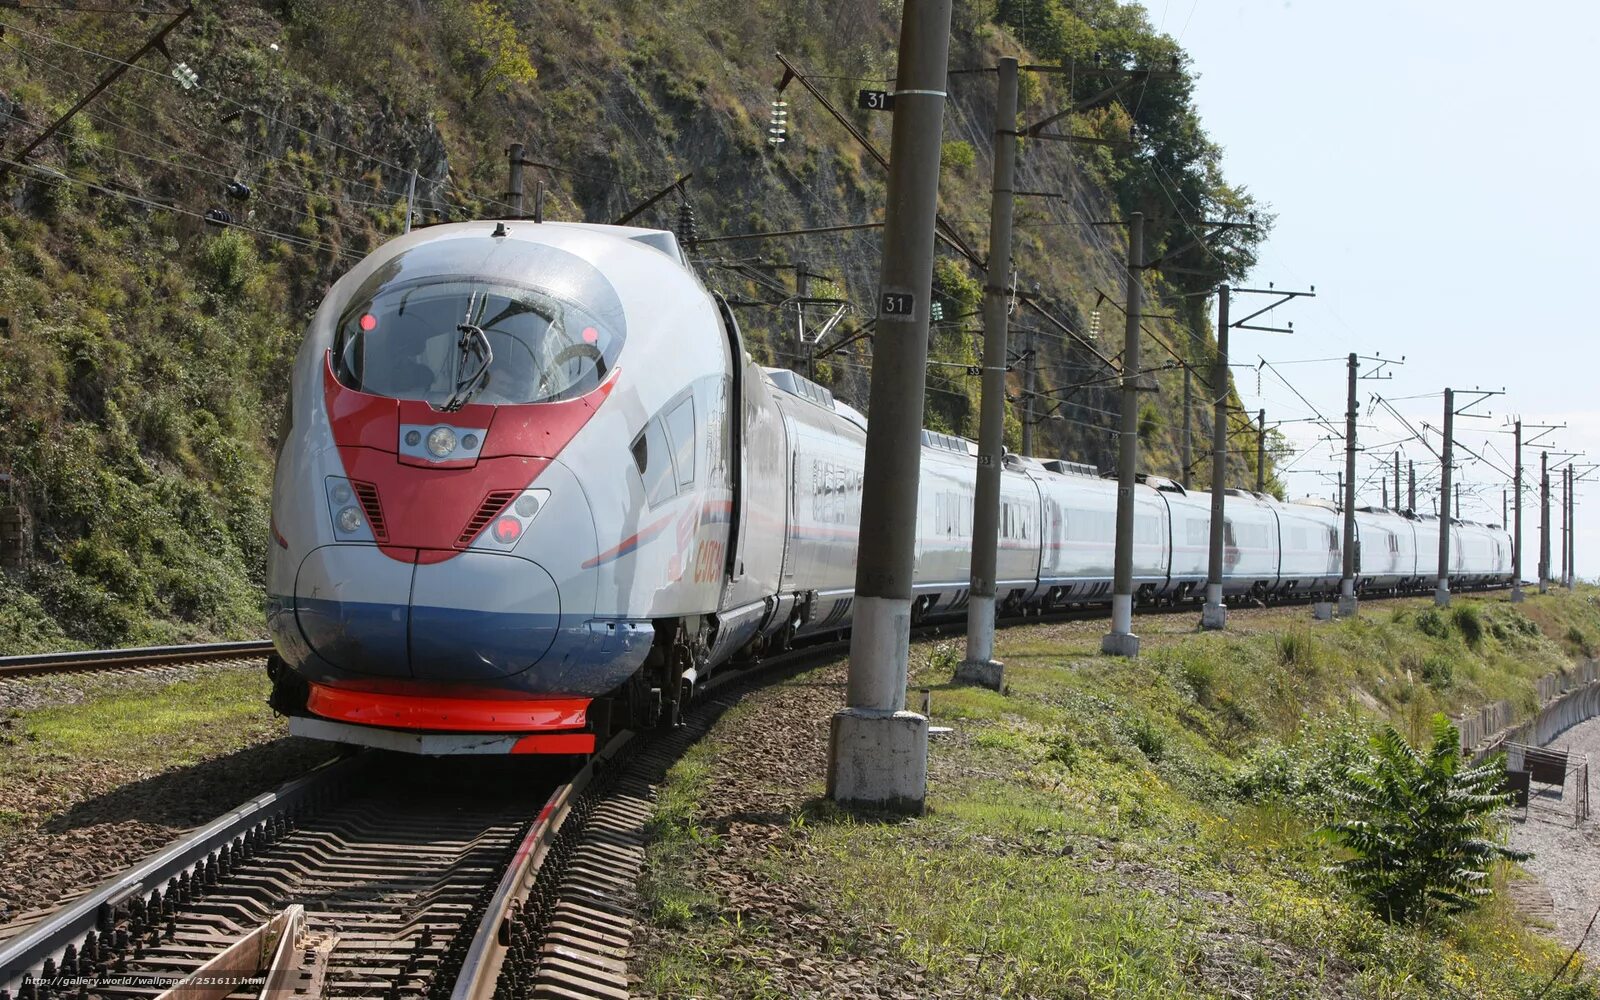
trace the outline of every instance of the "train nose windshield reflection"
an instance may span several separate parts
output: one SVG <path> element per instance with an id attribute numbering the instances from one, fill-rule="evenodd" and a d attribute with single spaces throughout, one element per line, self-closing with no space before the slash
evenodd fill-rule
<path id="1" fill-rule="evenodd" d="M 596 387 L 604 377 L 614 350 L 605 326 L 576 307 L 532 289 L 457 280 L 435 280 L 385 287 L 347 312 L 335 346 L 336 374 L 342 383 L 360 391 L 392 398 L 425 400 L 438 409 L 460 404 L 463 382 L 474 384 L 473 403 L 520 404 L 572 398 Z M 462 328 L 481 331 L 489 352 L 462 350 Z M 481 383 L 473 377 L 487 353 L 492 359 Z"/>

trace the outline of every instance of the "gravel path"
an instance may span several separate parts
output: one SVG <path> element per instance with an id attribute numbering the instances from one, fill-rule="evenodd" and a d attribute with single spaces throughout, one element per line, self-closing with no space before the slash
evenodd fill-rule
<path id="1" fill-rule="evenodd" d="M 1571 773 L 1559 799 L 1553 787 L 1536 785 L 1525 822 L 1519 810 L 1513 810 L 1510 841 L 1512 847 L 1535 854 L 1524 866 L 1544 884 L 1553 899 L 1557 938 L 1571 946 L 1577 943 L 1600 904 L 1600 817 L 1593 809 L 1600 795 L 1600 718 L 1595 718 L 1573 727 L 1553 740 L 1550 747 L 1567 750 L 1575 763 L 1577 755 L 1587 754 L 1591 766 L 1587 775 L 1592 813 L 1581 825 L 1574 822 L 1574 805 L 1578 776 Z M 1600 957 L 1600 927 L 1583 944 L 1585 954 Z"/>

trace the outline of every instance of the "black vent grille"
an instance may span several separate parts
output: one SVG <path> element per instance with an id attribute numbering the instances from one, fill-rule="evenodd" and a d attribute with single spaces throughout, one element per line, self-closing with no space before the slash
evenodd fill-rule
<path id="1" fill-rule="evenodd" d="M 386 524 L 375 485 L 367 482 L 352 481 L 351 485 L 365 513 L 375 540 L 379 542 L 386 542 L 388 538 Z"/>
<path id="2" fill-rule="evenodd" d="M 468 522 L 456 543 L 457 547 L 467 547 L 487 525 L 509 505 L 520 493 L 515 490 L 501 490 L 488 493 L 477 510 Z"/>

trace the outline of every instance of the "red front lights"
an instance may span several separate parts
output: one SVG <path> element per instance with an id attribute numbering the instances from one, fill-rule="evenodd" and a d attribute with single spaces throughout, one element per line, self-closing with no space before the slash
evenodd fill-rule
<path id="1" fill-rule="evenodd" d="M 513 543 L 519 538 L 522 531 L 522 525 L 515 517 L 502 517 L 493 524 L 492 531 L 496 542 L 508 545 Z"/>
<path id="2" fill-rule="evenodd" d="M 592 345 L 597 343 L 599 336 L 598 330 L 594 327 L 590 326 L 585 328 L 582 332 L 582 337 L 585 342 Z"/>
<path id="3" fill-rule="evenodd" d="M 369 312 L 361 316 L 359 322 L 360 328 L 365 332 L 371 332 L 377 325 L 377 317 Z"/>

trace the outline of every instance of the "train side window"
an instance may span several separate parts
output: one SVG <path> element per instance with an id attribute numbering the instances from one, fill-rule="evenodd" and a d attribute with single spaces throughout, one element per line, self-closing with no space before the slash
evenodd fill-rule
<path id="1" fill-rule="evenodd" d="M 635 439 L 631 447 L 632 455 L 641 477 L 648 504 L 653 506 L 675 495 L 677 486 L 673 480 L 670 453 L 665 436 L 659 420 L 651 420 Z"/>
<path id="2" fill-rule="evenodd" d="M 695 481 L 695 417 L 692 397 L 686 399 L 671 411 L 666 418 L 667 431 L 671 438 L 677 473 L 677 485 L 685 488 Z"/>

